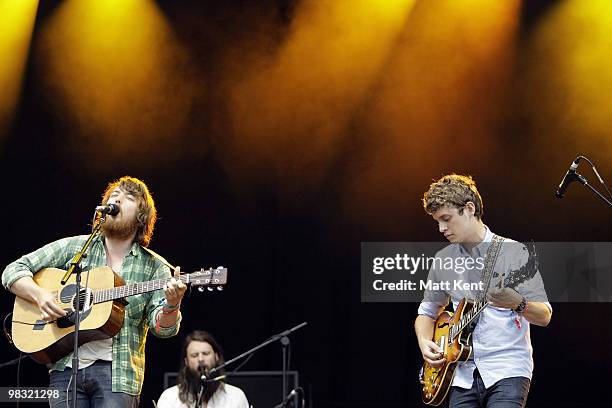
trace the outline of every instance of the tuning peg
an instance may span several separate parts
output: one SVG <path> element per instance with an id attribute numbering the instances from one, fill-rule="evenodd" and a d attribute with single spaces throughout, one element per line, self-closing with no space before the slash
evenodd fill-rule
<path id="1" fill-rule="evenodd" d="M 207 290 L 211 292 L 215 290 L 211 287 L 207 287 Z"/>
<path id="2" fill-rule="evenodd" d="M 223 291 L 223 286 L 218 286 L 217 289 L 219 291 Z"/>
<path id="3" fill-rule="evenodd" d="M 201 286 L 197 288 L 199 292 L 204 292 L 204 287 Z"/>

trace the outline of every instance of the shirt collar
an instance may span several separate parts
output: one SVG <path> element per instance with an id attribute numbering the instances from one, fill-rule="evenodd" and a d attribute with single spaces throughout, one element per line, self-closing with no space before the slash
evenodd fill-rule
<path id="1" fill-rule="evenodd" d="M 134 241 L 128 253 L 135 257 L 139 256 L 142 252 L 140 245 L 137 241 Z M 104 235 L 100 234 L 94 239 L 104 245 L 105 239 Z"/>
<path id="2" fill-rule="evenodd" d="M 482 241 L 474 247 L 473 253 L 477 257 L 483 256 L 486 252 L 495 235 L 486 225 L 484 225 L 485 229 L 485 235 Z M 471 255 L 464 247 L 462 244 L 459 244 L 459 250 L 462 255 Z"/>

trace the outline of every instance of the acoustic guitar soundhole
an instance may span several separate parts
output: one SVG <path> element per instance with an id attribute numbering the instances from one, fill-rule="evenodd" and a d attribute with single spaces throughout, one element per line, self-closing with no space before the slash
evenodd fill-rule
<path id="1" fill-rule="evenodd" d="M 57 320 L 57 327 L 64 328 L 74 326 L 76 316 L 75 312 L 77 299 L 75 295 L 76 291 L 76 285 L 69 285 L 64 287 L 60 293 L 60 299 L 62 303 L 70 303 L 72 307 L 63 309 L 67 312 L 67 315 Z M 81 311 L 80 316 L 81 322 L 85 320 L 90 313 L 93 302 L 93 297 L 91 289 L 81 288 L 79 296 L 79 310 Z"/>

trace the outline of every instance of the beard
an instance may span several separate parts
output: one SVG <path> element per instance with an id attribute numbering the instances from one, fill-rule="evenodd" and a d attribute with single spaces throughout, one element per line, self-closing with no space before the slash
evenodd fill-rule
<path id="1" fill-rule="evenodd" d="M 184 367 L 184 376 L 183 381 L 179 381 L 179 399 L 184 403 L 191 404 L 196 402 L 202 386 L 204 386 L 202 397 L 202 401 L 207 403 L 212 397 L 222 384 L 220 381 L 213 381 L 202 383 L 201 378 L 201 374 L 197 371 L 195 371 L 187 367 Z M 205 368 L 205 374 L 208 376 L 209 368 Z"/>
<path id="2" fill-rule="evenodd" d="M 115 217 L 109 217 L 103 225 L 102 224 L 101 231 L 105 237 L 120 239 L 125 239 L 130 237 L 133 233 L 137 231 L 138 225 L 136 218 L 134 216 L 130 219 L 119 219 Z"/>
<path id="3" fill-rule="evenodd" d="M 186 385 L 186 390 L 191 399 L 195 401 L 198 395 L 200 389 L 201 383 L 200 374 L 190 369 L 187 369 L 185 381 Z"/>

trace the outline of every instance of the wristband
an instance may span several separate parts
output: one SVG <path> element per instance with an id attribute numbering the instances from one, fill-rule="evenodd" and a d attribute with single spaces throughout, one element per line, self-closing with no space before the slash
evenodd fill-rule
<path id="1" fill-rule="evenodd" d="M 514 309 L 512 309 L 516 312 L 520 314 L 524 313 L 527 307 L 527 300 L 523 295 L 523 297 L 521 301 L 518 306 Z"/>
<path id="2" fill-rule="evenodd" d="M 170 310 L 177 309 L 180 307 L 180 301 L 178 304 L 174 305 L 170 305 L 166 302 L 168 301 L 166 299 L 163 304 L 163 308 L 166 309 Z"/>

